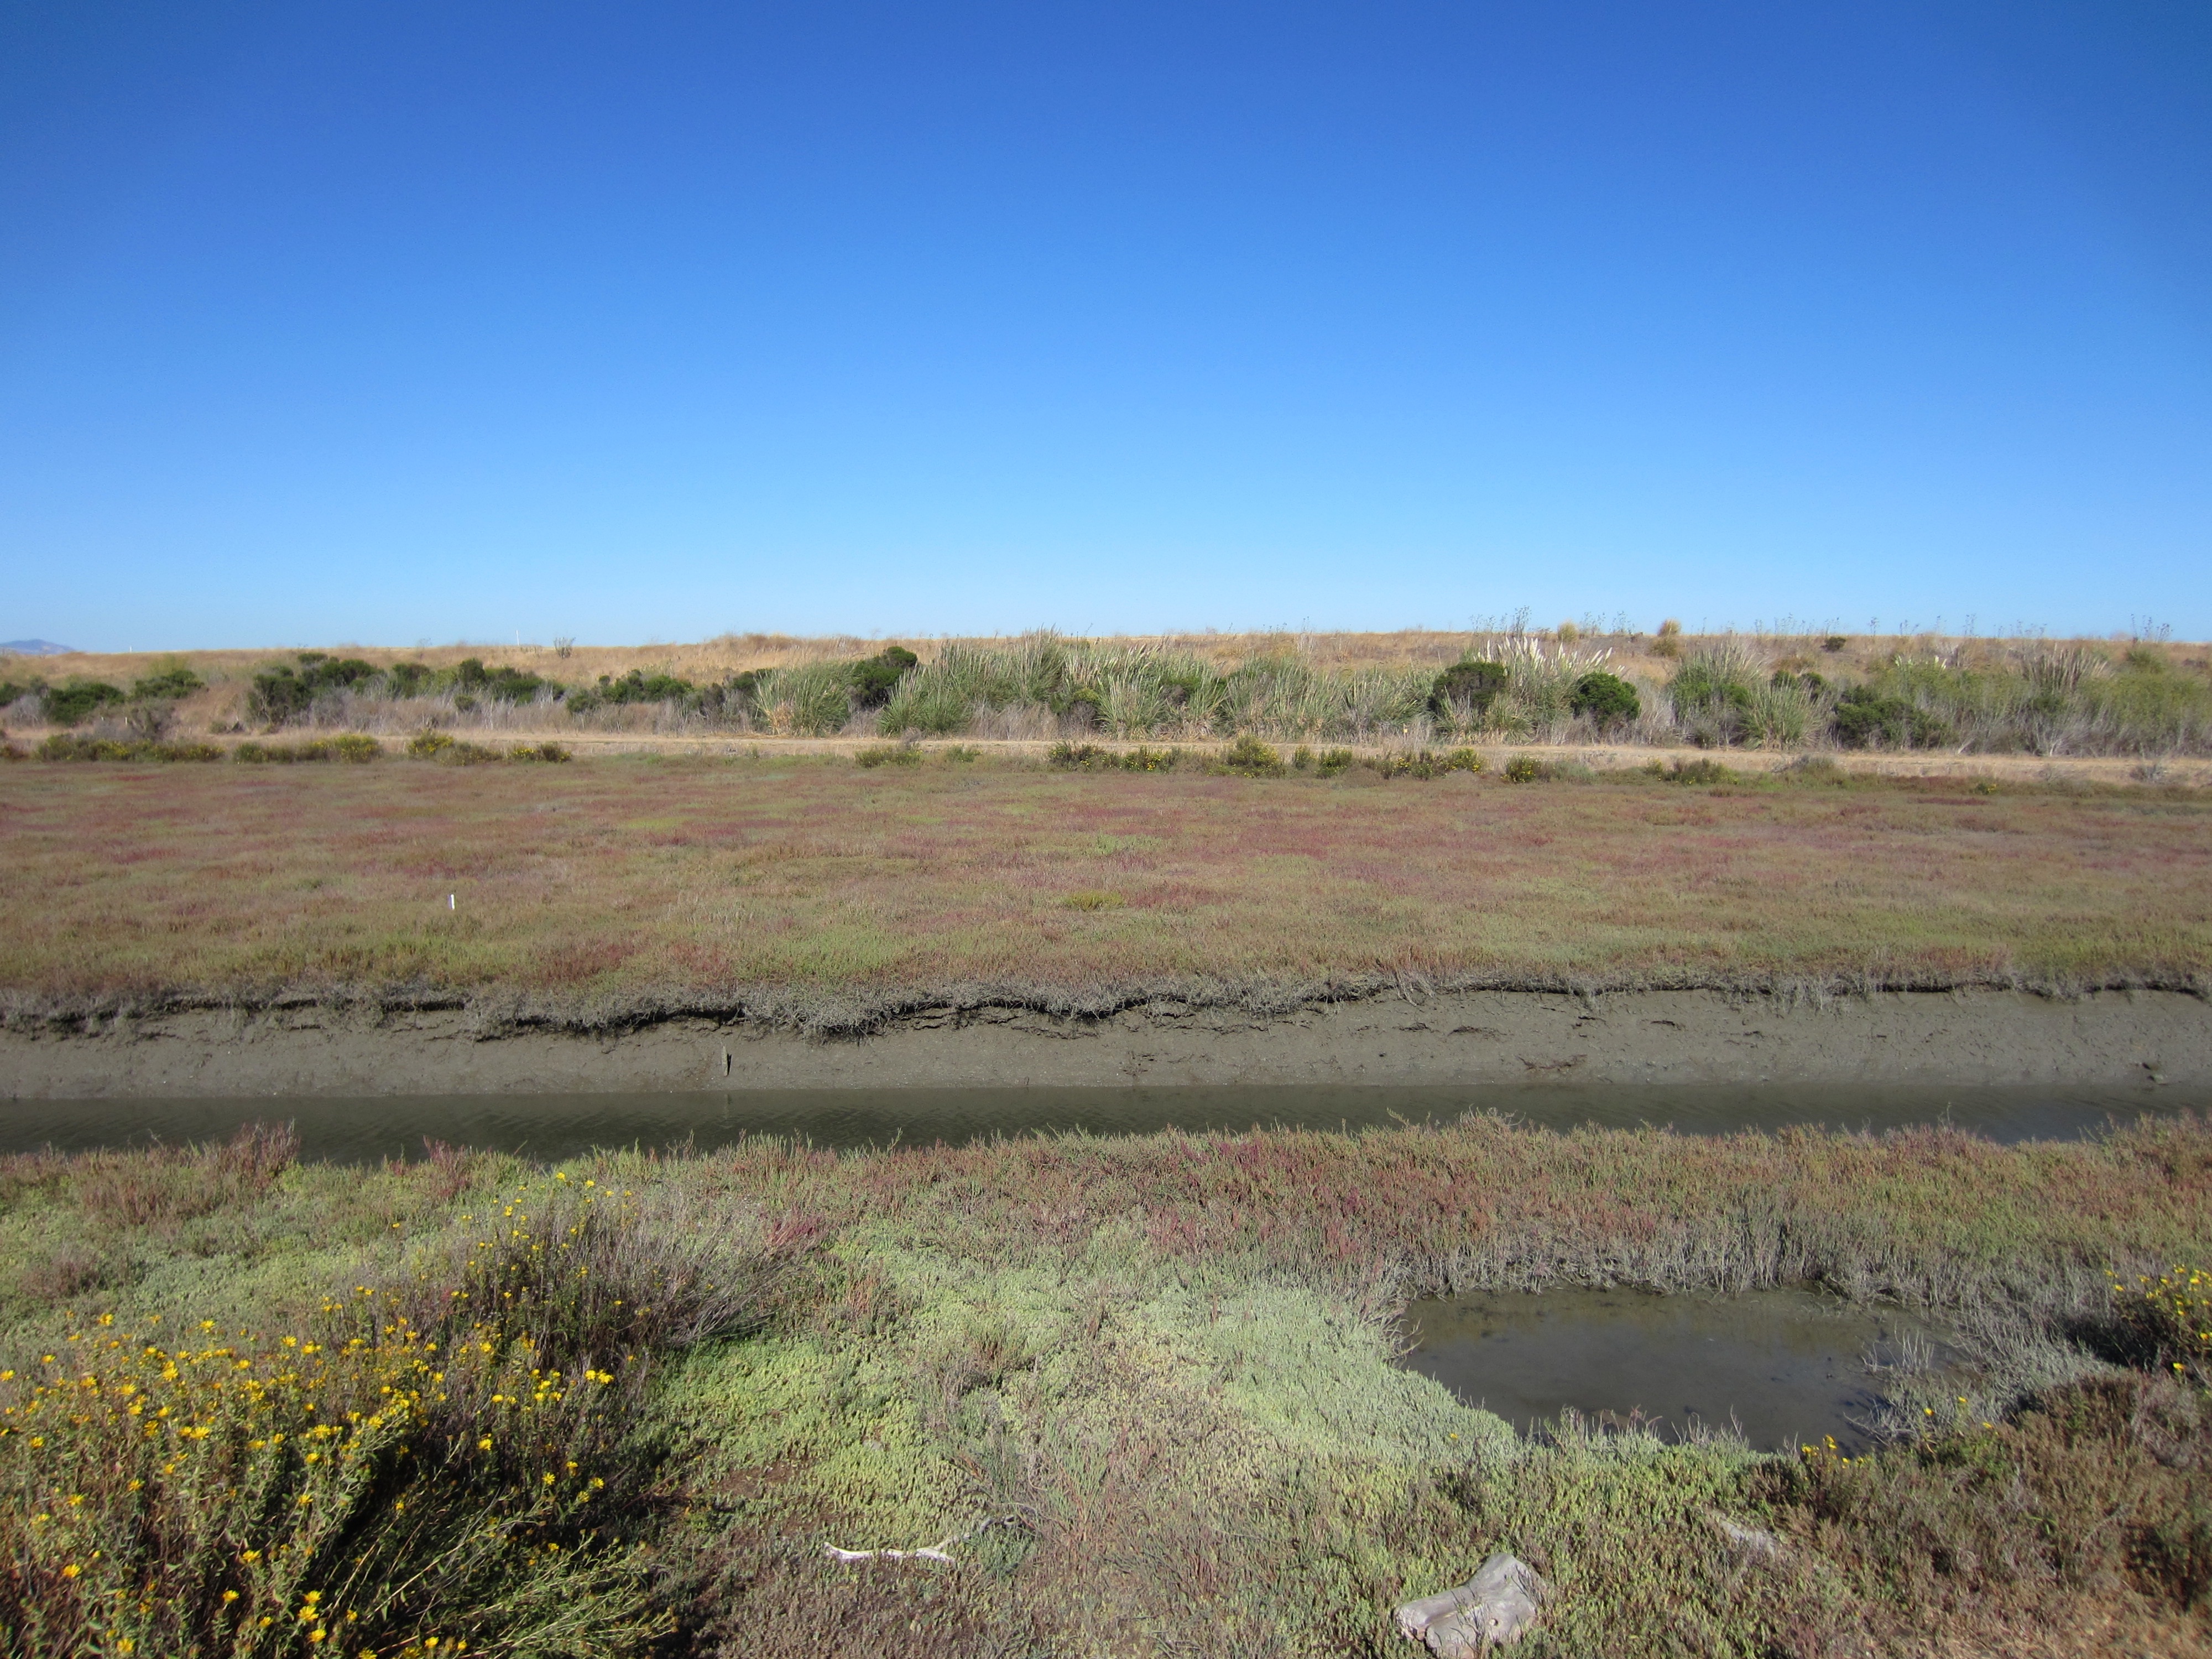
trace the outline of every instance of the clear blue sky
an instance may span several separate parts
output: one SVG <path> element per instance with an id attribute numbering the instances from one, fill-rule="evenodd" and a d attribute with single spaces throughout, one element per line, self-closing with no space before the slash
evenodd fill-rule
<path id="1" fill-rule="evenodd" d="M 685 640 L 732 629 L 882 632 L 1461 625 L 1509 610 L 1745 625 L 1776 618 L 2110 630 L 2146 616 L 2212 635 L 2212 6 L 2176 3 L 1116 4 L 167 3 L 9 0 L 0 27 L 0 633 L 104 648 L 468 639 Z"/>

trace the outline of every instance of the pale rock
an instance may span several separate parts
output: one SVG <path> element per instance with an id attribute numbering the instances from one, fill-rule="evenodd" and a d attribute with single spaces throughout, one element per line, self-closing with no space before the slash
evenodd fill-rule
<path id="1" fill-rule="evenodd" d="M 1488 1559 L 1468 1583 L 1400 1607 L 1395 1614 L 1401 1631 L 1409 1640 L 1423 1641 L 1439 1659 L 1471 1659 L 1492 1648 L 1514 1643 L 1533 1623 L 1549 1588 L 1534 1571 L 1510 1553 L 1499 1553 Z"/>

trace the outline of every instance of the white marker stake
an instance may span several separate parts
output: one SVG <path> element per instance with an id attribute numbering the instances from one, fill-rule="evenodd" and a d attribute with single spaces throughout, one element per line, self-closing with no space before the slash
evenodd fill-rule
<path id="1" fill-rule="evenodd" d="M 449 910 L 457 910 L 457 895 L 449 894 Z"/>

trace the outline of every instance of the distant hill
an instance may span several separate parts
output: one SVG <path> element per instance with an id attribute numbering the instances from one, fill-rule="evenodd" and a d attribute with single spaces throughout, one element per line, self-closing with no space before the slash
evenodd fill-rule
<path id="1" fill-rule="evenodd" d="M 0 652 L 33 656 L 43 656 L 68 653 L 73 651 L 72 647 L 46 641 L 33 639 L 6 641 L 0 641 Z"/>

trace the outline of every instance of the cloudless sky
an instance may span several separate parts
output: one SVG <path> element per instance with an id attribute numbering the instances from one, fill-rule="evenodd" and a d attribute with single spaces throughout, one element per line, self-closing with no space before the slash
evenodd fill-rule
<path id="1" fill-rule="evenodd" d="M 2107 631 L 2147 617 L 2212 635 L 2212 9 L 2201 3 L 1841 3 L 906 4 L 173 3 L 0 0 L 0 633 L 101 648 L 434 640 L 678 640 L 748 629 L 871 633 L 1437 625 L 1512 611 L 1747 627 L 1774 619 Z"/>

